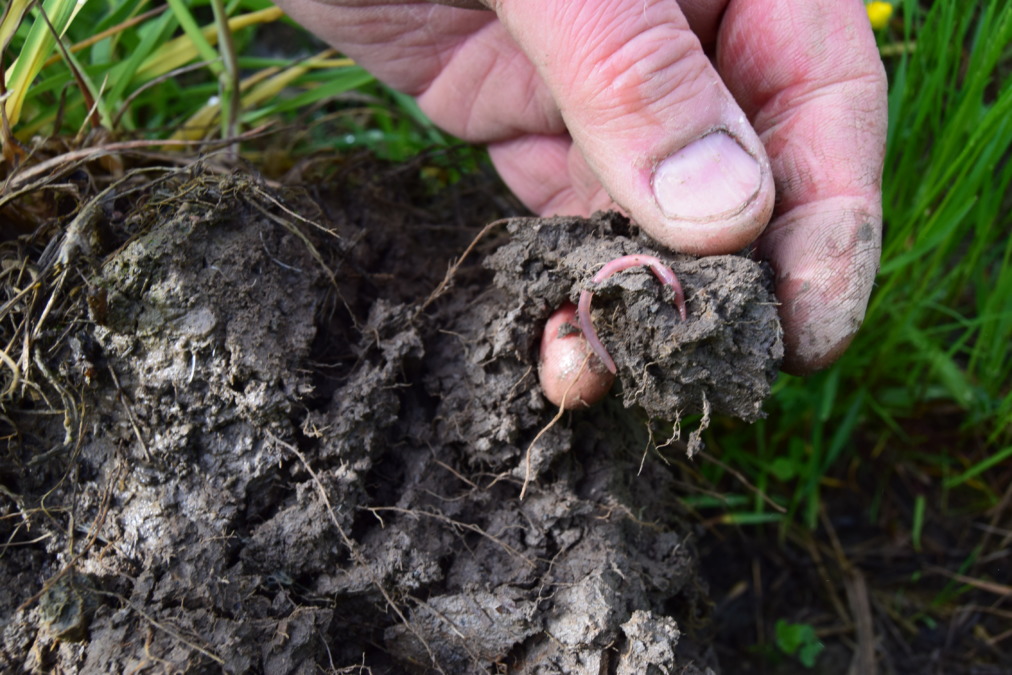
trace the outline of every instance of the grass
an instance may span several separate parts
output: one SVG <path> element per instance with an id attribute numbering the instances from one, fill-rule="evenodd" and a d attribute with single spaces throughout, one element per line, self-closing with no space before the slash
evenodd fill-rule
<path id="1" fill-rule="evenodd" d="M 766 407 L 769 418 L 751 427 L 727 422 L 710 431 L 706 441 L 721 463 L 704 461 L 693 470 L 706 494 L 723 493 L 725 503 L 689 504 L 706 523 L 733 526 L 743 543 L 735 554 L 752 560 L 749 573 L 775 579 L 784 559 L 753 552 L 772 544 L 806 561 L 791 568 L 789 583 L 803 588 L 825 584 L 821 626 L 830 632 L 861 624 L 860 604 L 851 604 L 854 570 L 868 580 L 866 621 L 874 624 L 874 637 L 889 655 L 935 648 L 939 635 L 945 636 L 947 653 L 963 652 L 948 667 L 997 658 L 1010 632 L 985 628 L 986 612 L 1001 613 L 1011 593 L 1008 570 L 1012 488 L 1012 136 L 1012 5 L 1002 1 L 921 3 L 904 0 L 879 38 L 890 79 L 888 136 L 884 178 L 884 231 L 882 264 L 864 325 L 846 354 L 828 370 L 810 378 L 782 377 Z M 753 637 L 759 647 L 780 645 L 781 636 L 758 626 Z M 808 608 L 779 607 L 806 626 Z M 762 583 L 754 582 L 750 591 L 761 598 Z M 783 515 L 770 507 L 769 500 L 787 510 Z M 742 474 L 747 484 L 727 470 L 728 465 Z M 820 573 L 806 575 L 813 562 Z"/>
<path id="2" fill-rule="evenodd" d="M 864 325 L 848 352 L 830 369 L 812 378 L 781 378 L 768 405 L 769 419 L 750 428 L 726 427 L 710 435 L 711 444 L 721 447 L 724 461 L 744 471 L 752 482 L 788 507 L 793 521 L 815 529 L 824 491 L 839 484 L 841 474 L 857 462 L 887 450 L 903 454 L 933 477 L 942 491 L 965 485 L 971 476 L 992 507 L 1009 475 L 1001 459 L 1012 454 L 1012 236 L 1012 161 L 1012 78 L 1012 5 L 995 1 L 979 3 L 972 12 L 962 3 L 938 2 L 925 11 L 916 1 L 901 2 L 890 29 L 880 35 L 890 77 L 890 117 L 884 185 L 884 233 L 882 265 Z M 936 443 L 924 430 L 938 420 L 959 431 L 955 438 Z M 704 473 L 715 484 L 728 485 L 721 467 L 707 466 Z M 751 513 L 764 513 L 764 501 L 754 496 Z"/>
<path id="3" fill-rule="evenodd" d="M 777 535 L 780 542 L 808 542 L 826 536 L 841 503 L 860 503 L 856 518 L 868 525 L 900 532 L 916 555 L 938 549 L 939 524 L 952 517 L 992 523 L 1008 511 L 1012 434 L 1012 6 L 1003 0 L 918 2 L 899 0 L 878 34 L 890 79 L 882 265 L 864 325 L 848 352 L 831 369 L 810 378 L 781 377 L 767 406 L 769 418 L 751 426 L 719 421 L 706 436 L 711 455 L 721 460 L 698 462 L 690 472 L 705 489 L 680 500 L 712 526 L 741 528 L 758 536 Z M 364 148 L 394 160 L 457 143 L 428 122 L 411 99 L 385 88 L 353 63 L 299 33 L 300 51 L 273 54 L 260 48 L 258 28 L 288 21 L 265 0 L 171 0 L 166 4 L 50 1 L 7 3 L 0 27 L 4 56 L 3 151 L 8 164 L 31 150 L 34 137 L 62 135 L 81 139 L 101 129 L 122 137 L 193 140 L 231 136 L 270 124 L 293 124 L 306 130 L 286 148 L 287 155 Z M 981 534 L 942 589 L 926 602 L 907 604 L 928 575 L 918 568 L 891 600 L 898 622 L 927 627 L 974 588 L 966 575 L 981 574 L 996 540 Z M 247 144 L 238 150 L 256 160 L 261 147 Z"/>
<path id="4" fill-rule="evenodd" d="M 296 155 L 323 149 L 364 147 L 391 159 L 404 159 L 425 149 L 457 143 L 425 120 L 412 100 L 380 85 L 362 69 L 296 29 L 278 9 L 265 0 L 173 0 L 154 6 L 145 0 L 76 3 L 66 0 L 49 0 L 45 3 L 9 2 L 0 25 L 0 41 L 5 47 L 4 153 L 9 162 L 36 136 L 82 137 L 99 128 L 121 137 L 194 140 L 230 136 L 266 125 L 301 125 L 306 131 L 291 149 Z M 288 25 L 297 38 L 287 40 L 278 53 L 271 53 L 257 38 L 257 30 L 279 22 Z"/>

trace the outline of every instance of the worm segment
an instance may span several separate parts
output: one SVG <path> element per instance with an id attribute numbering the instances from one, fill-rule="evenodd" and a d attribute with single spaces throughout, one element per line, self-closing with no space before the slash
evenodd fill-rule
<path id="1" fill-rule="evenodd" d="M 599 283 L 617 273 L 633 267 L 648 266 L 660 282 L 664 285 L 670 286 L 675 292 L 674 304 L 677 308 L 683 322 L 687 319 L 687 315 L 683 289 L 675 274 L 655 256 L 634 254 L 620 257 L 605 264 L 594 276 L 592 282 Z M 577 312 L 579 326 L 592 350 L 611 373 L 616 374 L 616 365 L 599 339 L 591 319 L 590 308 L 594 292 L 585 289 L 580 295 Z"/>

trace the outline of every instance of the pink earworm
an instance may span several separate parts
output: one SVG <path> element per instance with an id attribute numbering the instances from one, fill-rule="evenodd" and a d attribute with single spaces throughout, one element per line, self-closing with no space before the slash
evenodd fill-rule
<path id="1" fill-rule="evenodd" d="M 683 289 L 675 274 L 657 258 L 653 256 L 636 254 L 619 257 L 605 264 L 593 277 L 593 283 L 600 283 L 617 273 L 633 267 L 648 266 L 660 282 L 672 288 L 675 293 L 674 303 L 678 310 L 682 321 L 686 321 L 687 315 Z M 592 350 L 612 374 L 617 372 L 615 363 L 599 339 L 591 319 L 590 307 L 594 292 L 589 290 L 583 290 L 580 295 L 577 311 L 579 326 Z"/>

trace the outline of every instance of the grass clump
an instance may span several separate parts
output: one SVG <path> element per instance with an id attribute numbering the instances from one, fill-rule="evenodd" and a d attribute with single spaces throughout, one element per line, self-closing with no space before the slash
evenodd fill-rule
<path id="1" fill-rule="evenodd" d="M 0 21 L 0 37 L 5 55 L 3 145 L 8 161 L 25 152 L 33 138 L 63 136 L 83 139 L 95 130 L 121 138 L 196 140 L 231 138 L 267 126 L 302 130 L 285 138 L 286 150 L 301 155 L 323 149 L 367 148 L 384 157 L 400 161 L 432 147 L 456 144 L 423 117 L 412 100 L 384 87 L 354 63 L 306 35 L 267 0 L 172 0 L 158 6 L 142 0 L 123 3 L 52 0 L 43 3 L 9 2 Z"/>

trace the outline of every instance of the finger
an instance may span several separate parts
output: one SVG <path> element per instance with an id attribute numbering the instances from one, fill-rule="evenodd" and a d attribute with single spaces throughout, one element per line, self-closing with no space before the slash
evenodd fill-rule
<path id="1" fill-rule="evenodd" d="M 594 211 L 614 209 L 614 204 L 567 135 L 526 135 L 518 138 L 489 145 L 490 156 L 500 176 L 513 193 L 532 211 L 543 216 L 566 215 L 587 217 Z"/>
<path id="2" fill-rule="evenodd" d="M 565 132 L 564 124 L 550 92 L 537 75 L 536 70 L 491 12 L 472 11 L 420 2 L 381 3 L 358 0 L 278 0 L 286 13 L 347 55 L 386 84 L 418 98 L 421 108 L 443 129 L 466 140 L 481 143 L 516 137 L 525 133 L 556 134 Z"/>
<path id="3" fill-rule="evenodd" d="M 529 60 L 499 22 L 492 21 L 469 35 L 444 55 L 439 72 L 422 92 L 414 92 L 423 110 L 445 130 L 468 141 L 485 143 L 508 139 L 529 133 L 542 134 L 562 134 L 566 131 L 564 122 L 552 94 Z M 495 19 L 492 13 L 456 10 L 462 14 L 477 14 Z"/>
<path id="4" fill-rule="evenodd" d="M 490 9 L 487 5 L 479 0 L 427 0 L 431 3 L 451 6 L 464 9 L 481 10 Z"/>
<path id="5" fill-rule="evenodd" d="M 729 0 L 678 0 L 679 5 L 690 27 L 699 39 L 705 50 L 709 52 L 715 45 L 719 25 Z"/>
<path id="6" fill-rule="evenodd" d="M 727 10 L 718 39 L 717 64 L 763 140 L 777 181 L 778 202 L 773 222 L 758 244 L 759 253 L 775 267 L 777 292 L 787 348 L 784 370 L 801 374 L 824 368 L 845 350 L 862 322 L 878 265 L 881 247 L 881 181 L 887 118 L 886 79 L 863 5 L 859 0 L 814 0 L 804 3 L 784 3 L 777 0 L 735 0 Z"/>
<path id="7" fill-rule="evenodd" d="M 589 0 L 582 2 L 534 0 L 501 0 L 494 5 L 501 21 L 537 68 L 557 102 L 570 133 L 589 165 L 614 200 L 657 240 L 677 250 L 701 254 L 734 252 L 755 239 L 767 222 L 773 203 L 773 184 L 769 163 L 760 141 L 710 63 L 677 4 L 669 0 Z"/>
<path id="8" fill-rule="evenodd" d="M 720 17 L 728 0 L 678 0 L 679 5 L 691 28 L 704 46 L 714 42 Z M 433 3 L 468 9 L 484 10 L 493 8 L 490 1 L 476 0 L 427 0 Z"/>
<path id="9" fill-rule="evenodd" d="M 610 389 L 615 378 L 593 354 L 587 342 L 576 327 L 576 306 L 571 303 L 567 303 L 550 316 L 543 331 L 540 351 L 539 378 L 546 398 L 555 405 L 568 409 L 587 407 L 600 401 Z"/>

